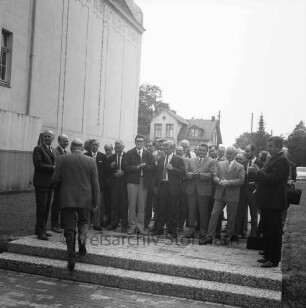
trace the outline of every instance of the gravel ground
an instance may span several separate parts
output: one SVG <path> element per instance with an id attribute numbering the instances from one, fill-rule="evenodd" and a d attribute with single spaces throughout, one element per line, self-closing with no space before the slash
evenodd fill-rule
<path id="1" fill-rule="evenodd" d="M 14 194 L 0 194 L 0 252 L 6 249 L 6 242 L 15 239 L 18 237 L 23 236 L 30 235 L 34 233 L 35 223 L 35 214 L 36 210 L 35 199 L 35 194 L 33 190 L 29 192 L 25 192 Z"/>

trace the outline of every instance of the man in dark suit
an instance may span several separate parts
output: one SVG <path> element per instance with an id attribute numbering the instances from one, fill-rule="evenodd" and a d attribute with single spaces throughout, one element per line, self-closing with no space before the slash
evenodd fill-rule
<path id="1" fill-rule="evenodd" d="M 83 141 L 77 138 L 71 142 L 71 154 L 62 156 L 58 159 L 52 181 L 61 185 L 60 198 L 60 203 L 62 219 L 64 224 L 64 234 L 66 242 L 68 255 L 68 268 L 73 271 L 76 261 L 75 245 L 76 233 L 76 226 L 78 230 L 79 257 L 86 256 L 86 238 L 89 227 L 90 213 L 98 208 L 99 198 L 99 191 L 98 174 L 96 164 L 92 158 L 82 155 Z"/>
<path id="2" fill-rule="evenodd" d="M 245 167 L 246 167 L 245 171 L 246 171 L 246 196 L 245 202 L 246 202 L 245 206 L 247 211 L 247 206 L 249 206 L 251 219 L 251 226 L 250 237 L 256 237 L 258 224 L 258 208 L 255 201 L 254 194 L 254 189 L 255 189 L 254 185 L 252 185 L 255 180 L 254 176 L 255 175 L 249 172 L 249 168 L 254 166 L 255 164 L 260 169 L 262 166 L 261 162 L 256 158 L 255 149 L 254 145 L 251 145 L 251 144 L 246 146 L 245 151 L 245 156 L 247 160 Z"/>
<path id="3" fill-rule="evenodd" d="M 223 209 L 227 204 L 227 235 L 224 239 L 223 243 L 226 244 L 236 236 L 235 224 L 237 205 L 239 200 L 240 186 L 244 184 L 245 174 L 244 169 L 242 165 L 235 161 L 235 157 L 237 152 L 235 147 L 228 147 L 226 150 L 226 160 L 217 163 L 217 172 L 214 177 L 214 181 L 216 184 L 216 188 L 214 197 L 215 201 L 209 223 L 207 237 L 204 242 L 206 244 L 211 244 L 215 233 L 220 213 L 221 213 Z"/>
<path id="4" fill-rule="evenodd" d="M 124 172 L 122 169 L 122 162 L 124 158 L 125 154 L 123 151 L 124 149 L 124 145 L 122 141 L 115 141 L 115 154 L 112 154 L 107 160 L 106 165 L 107 181 L 110 188 L 111 196 L 111 218 L 110 223 L 107 227 L 107 230 L 111 230 L 116 229 L 119 224 L 119 220 L 121 220 L 121 232 L 127 232 L 128 216 L 128 211 L 127 192 L 125 176 Z"/>
<path id="5" fill-rule="evenodd" d="M 178 202 L 181 191 L 181 186 L 182 178 L 185 173 L 185 165 L 183 159 L 173 154 L 174 149 L 174 145 L 172 141 L 165 141 L 163 145 L 165 156 L 159 159 L 157 162 L 156 188 L 158 192 L 158 200 L 156 222 L 156 230 L 151 234 L 156 235 L 162 235 L 166 222 L 168 229 L 168 233 L 175 238 L 177 235 L 177 222 Z"/>
<path id="6" fill-rule="evenodd" d="M 137 135 L 135 139 L 136 147 L 128 151 L 125 156 L 123 162 L 123 170 L 126 175 L 129 209 L 129 227 L 128 234 L 131 235 L 137 230 L 142 235 L 146 235 L 147 233 L 144 229 L 144 214 L 148 187 L 151 181 L 151 174 L 154 169 L 155 161 L 153 155 L 144 149 L 144 135 Z"/>
<path id="7" fill-rule="evenodd" d="M 52 204 L 51 209 L 51 230 L 54 232 L 58 233 L 62 233 L 62 223 L 60 223 L 60 188 L 56 183 L 54 186 L 54 192 Z M 66 149 L 69 143 L 69 139 L 67 135 L 63 134 L 62 134 L 58 136 L 58 146 L 54 149 L 54 153 L 55 163 L 56 164 L 58 158 L 63 155 L 66 155 L 67 153 Z"/>
<path id="8" fill-rule="evenodd" d="M 263 263 L 261 267 L 266 268 L 273 267 L 277 267 L 281 259 L 282 235 L 282 221 L 283 213 L 287 205 L 286 187 L 290 169 L 288 161 L 282 150 L 283 142 L 282 138 L 275 136 L 268 138 L 268 144 L 267 148 L 271 157 L 261 170 L 258 166 L 250 167 L 248 172 L 253 172 L 258 186 L 255 192 L 255 197 L 256 203 L 261 211 L 262 228 L 265 248 L 264 253 L 264 258 L 257 261 Z"/>
<path id="9" fill-rule="evenodd" d="M 33 179 L 33 184 L 35 188 L 36 204 L 36 220 L 35 235 L 37 235 L 39 239 L 44 240 L 48 240 L 47 235 L 51 235 L 46 232 L 46 225 L 50 208 L 53 188 L 52 181 L 52 176 L 55 168 L 54 161 L 54 157 L 53 150 L 51 145 L 54 138 L 54 135 L 52 131 L 46 130 L 41 134 L 42 138 L 42 144 L 35 147 L 33 153 L 34 174 Z"/>
<path id="10" fill-rule="evenodd" d="M 194 237 L 197 208 L 199 209 L 200 226 L 199 245 L 204 244 L 205 237 L 208 229 L 209 215 L 209 206 L 210 198 L 212 195 L 212 188 L 211 181 L 216 173 L 216 162 L 211 158 L 207 156 L 208 150 L 208 146 L 205 144 L 200 144 L 197 149 L 198 157 L 192 158 L 187 162 L 186 169 L 186 175 L 188 179 L 186 190 L 188 197 L 189 219 L 189 232 L 186 237 Z"/>
<path id="11" fill-rule="evenodd" d="M 84 155 L 91 157 L 95 160 L 98 172 L 99 183 L 100 191 L 100 198 L 99 207 L 97 211 L 93 214 L 93 225 L 94 230 L 102 231 L 102 227 L 104 223 L 105 208 L 104 195 L 107 186 L 106 183 L 106 154 L 103 153 L 99 151 L 100 142 L 96 139 L 91 139 L 89 143 L 90 151 L 85 152 Z"/>

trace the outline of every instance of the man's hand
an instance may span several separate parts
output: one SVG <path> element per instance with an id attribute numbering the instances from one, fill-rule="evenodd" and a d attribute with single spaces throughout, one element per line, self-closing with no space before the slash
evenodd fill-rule
<path id="1" fill-rule="evenodd" d="M 148 165 L 146 163 L 142 163 L 138 165 L 137 168 L 138 169 L 143 169 Z"/>
<path id="2" fill-rule="evenodd" d="M 191 172 L 187 172 L 186 175 L 187 179 L 190 179 L 188 180 L 192 179 L 193 174 Z"/>
<path id="3" fill-rule="evenodd" d="M 167 171 L 168 170 L 172 170 L 173 168 L 172 164 L 170 163 L 169 162 L 166 166 Z"/>
<path id="4" fill-rule="evenodd" d="M 94 205 L 93 208 L 93 212 L 96 212 L 98 208 L 98 205 Z"/>
<path id="5" fill-rule="evenodd" d="M 255 173 L 256 174 L 260 169 L 255 163 L 254 166 L 248 168 L 248 172 Z"/>
<path id="6" fill-rule="evenodd" d="M 112 170 L 113 169 L 116 167 L 116 163 L 114 162 L 112 162 L 110 166 L 111 166 Z"/>
<path id="7" fill-rule="evenodd" d="M 124 174 L 125 173 L 121 170 L 117 170 L 115 174 L 113 175 L 118 178 L 118 177 L 122 177 Z"/>

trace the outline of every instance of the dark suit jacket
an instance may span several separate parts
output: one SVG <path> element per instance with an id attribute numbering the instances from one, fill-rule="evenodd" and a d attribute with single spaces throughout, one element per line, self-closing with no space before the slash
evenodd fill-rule
<path id="1" fill-rule="evenodd" d="M 141 170 L 137 169 L 137 165 L 141 164 L 141 162 L 147 164 L 146 168 L 143 169 L 144 181 L 145 186 L 147 187 L 150 185 L 151 181 L 152 171 L 154 170 L 155 166 L 155 160 L 152 154 L 143 148 L 142 159 L 140 157 L 135 147 L 127 152 L 123 160 L 123 171 L 124 171 L 126 175 L 126 179 L 127 183 L 139 184 L 140 182 Z"/>
<path id="2" fill-rule="evenodd" d="M 35 147 L 33 151 L 33 160 L 34 168 L 33 185 L 35 186 L 48 188 L 52 186 L 52 177 L 54 170 L 54 156 L 44 144 Z"/>
<path id="3" fill-rule="evenodd" d="M 121 185 L 124 186 L 126 182 L 126 177 L 124 173 L 124 175 L 120 177 L 116 177 L 114 176 L 116 172 L 119 168 L 117 165 L 117 158 L 116 154 L 113 154 L 107 158 L 106 163 L 106 174 L 107 182 L 109 186 L 111 189 L 115 186 Z M 124 151 L 121 155 L 121 170 L 122 168 L 122 163 L 125 155 Z M 112 163 L 114 163 L 116 164 L 115 168 L 111 168 Z"/>
<path id="4" fill-rule="evenodd" d="M 60 183 L 61 187 L 60 194 L 60 207 L 63 208 L 71 207 L 82 208 L 87 208 L 91 209 L 99 203 L 99 189 L 97 168 L 94 160 L 84 155 L 80 152 L 77 152 L 59 157 L 52 180 L 56 183 Z"/>
<path id="5" fill-rule="evenodd" d="M 96 166 L 97 166 L 99 182 L 100 190 L 102 190 L 106 189 L 106 154 L 103 153 L 99 151 L 97 152 L 96 161 Z M 90 157 L 92 157 L 92 152 L 90 151 L 86 152 L 83 154 Z"/>
<path id="6" fill-rule="evenodd" d="M 251 172 L 246 174 L 246 183 L 249 184 L 250 182 L 254 182 L 256 181 L 256 177 L 255 173 L 254 173 Z M 255 164 L 260 168 L 262 168 L 262 163 L 256 158 L 255 162 L 253 163 Z M 248 161 L 246 161 L 244 166 L 245 168 L 246 173 L 247 171 Z"/>
<path id="7" fill-rule="evenodd" d="M 255 192 L 255 198 L 258 208 L 264 208 L 285 209 L 286 205 L 286 184 L 288 180 L 289 174 L 289 162 L 285 156 L 282 152 L 274 157 L 270 158 L 262 169 L 257 172 L 256 176 L 256 180 L 259 184 L 257 189 Z"/>
<path id="8" fill-rule="evenodd" d="M 172 164 L 173 169 L 172 170 L 168 170 L 168 178 L 171 195 L 175 196 L 180 194 L 181 193 L 181 189 L 182 177 L 184 176 L 185 172 L 185 167 L 184 160 L 180 157 L 173 155 L 172 158 L 169 163 Z M 163 172 L 166 156 L 165 156 L 158 159 L 157 164 L 156 185 L 154 186 L 159 187 L 162 181 L 163 176 Z"/>

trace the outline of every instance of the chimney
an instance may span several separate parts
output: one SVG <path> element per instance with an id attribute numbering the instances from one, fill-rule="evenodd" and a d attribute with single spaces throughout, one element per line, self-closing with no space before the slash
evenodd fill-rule
<path id="1" fill-rule="evenodd" d="M 215 116 L 212 116 L 211 119 L 211 121 L 215 121 Z"/>

